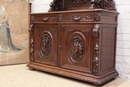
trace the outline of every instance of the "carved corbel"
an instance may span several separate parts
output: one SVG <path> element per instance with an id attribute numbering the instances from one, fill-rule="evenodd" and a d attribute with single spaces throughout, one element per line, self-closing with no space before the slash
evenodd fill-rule
<path id="1" fill-rule="evenodd" d="M 100 25 L 99 24 L 95 24 L 94 27 L 93 31 L 93 35 L 94 39 L 98 39 L 99 37 L 99 33 Z"/>
<path id="2" fill-rule="evenodd" d="M 31 35 L 33 32 L 33 30 L 34 24 L 30 24 L 29 31 Z"/>

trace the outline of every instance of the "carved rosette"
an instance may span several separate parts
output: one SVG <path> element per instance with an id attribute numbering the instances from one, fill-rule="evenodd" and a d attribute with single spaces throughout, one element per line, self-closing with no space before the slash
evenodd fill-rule
<path id="1" fill-rule="evenodd" d="M 69 48 L 68 55 L 68 61 L 71 63 L 79 63 L 84 62 L 82 61 L 84 56 L 84 52 L 85 48 L 84 50 L 85 45 L 84 42 L 84 37 L 79 33 L 81 32 L 76 32 L 72 34 L 69 39 L 68 44 L 68 50 Z"/>
<path id="2" fill-rule="evenodd" d="M 30 24 L 29 30 L 30 36 L 30 62 L 33 62 L 35 60 L 33 59 L 34 53 L 34 42 L 33 35 L 34 31 L 33 33 L 34 28 L 33 30 L 34 26 L 34 24 Z"/>
<path id="3" fill-rule="evenodd" d="M 94 75 L 98 75 L 99 71 L 98 72 L 99 68 L 99 33 L 100 25 L 99 24 L 95 24 L 94 26 L 93 33 L 94 47 L 93 45 L 94 49 L 93 47 L 94 52 L 93 50 L 94 53 L 93 56 L 94 54 L 93 59 L 93 73 Z"/>
<path id="4" fill-rule="evenodd" d="M 95 13 L 95 21 L 100 21 L 100 19 L 101 13 Z"/>
<path id="5" fill-rule="evenodd" d="M 30 19 L 31 22 L 34 22 L 35 19 L 34 16 L 31 16 Z"/>
<path id="6" fill-rule="evenodd" d="M 42 57 L 47 58 L 51 55 L 52 45 L 52 37 L 50 33 L 48 32 L 43 32 L 41 36 L 40 44 L 39 53 L 40 58 L 44 58 Z"/>

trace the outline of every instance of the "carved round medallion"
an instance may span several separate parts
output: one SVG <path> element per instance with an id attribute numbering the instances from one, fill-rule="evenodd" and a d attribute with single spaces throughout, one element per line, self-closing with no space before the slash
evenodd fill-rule
<path id="1" fill-rule="evenodd" d="M 46 58 L 51 55 L 52 45 L 52 37 L 50 33 L 48 32 L 43 32 L 40 37 L 41 37 L 40 43 L 39 54 L 39 55 L 41 58 L 46 57 Z"/>
<path id="2" fill-rule="evenodd" d="M 85 51 L 84 46 L 85 48 L 84 41 L 84 35 L 82 33 L 78 32 L 75 32 L 71 34 L 69 38 L 68 45 L 68 50 L 69 48 L 68 55 L 69 55 L 68 60 L 72 63 L 78 63 L 82 62 L 84 55 L 84 49 Z"/>

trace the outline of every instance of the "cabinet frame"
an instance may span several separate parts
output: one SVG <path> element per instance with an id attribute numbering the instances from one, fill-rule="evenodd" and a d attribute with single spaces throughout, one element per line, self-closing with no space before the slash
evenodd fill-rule
<path id="1" fill-rule="evenodd" d="M 115 63 L 116 39 L 117 19 L 117 17 L 118 13 L 116 12 L 100 9 L 96 9 L 94 10 L 87 10 L 69 11 L 65 11 L 45 13 L 38 13 L 30 14 L 30 29 L 29 27 L 30 35 L 30 44 L 29 42 L 30 48 L 29 47 L 30 53 L 30 61 L 27 66 L 31 69 L 41 70 L 42 71 L 51 73 L 79 80 L 92 83 L 96 85 L 101 85 L 109 81 L 119 75 L 115 68 Z M 57 25 L 57 49 L 55 53 L 57 52 L 57 66 L 51 65 L 46 64 L 48 63 L 35 62 L 35 56 L 37 52 L 34 48 L 36 44 L 37 40 L 33 38 L 37 37 L 35 35 L 36 32 L 34 27 L 38 25 L 46 26 L 50 29 L 49 27 L 53 27 L 53 25 Z M 81 38 L 81 44 L 86 44 L 86 48 L 88 45 L 89 54 L 88 61 L 84 63 L 88 63 L 88 65 L 87 70 L 84 70 L 81 65 L 77 65 L 77 69 L 74 68 L 76 68 L 76 64 L 72 64 L 68 62 L 64 61 L 67 52 L 65 52 L 67 47 L 68 46 L 72 47 L 69 45 L 65 45 L 66 41 L 65 36 L 68 40 L 67 43 L 68 44 L 70 40 L 71 42 L 71 36 L 72 38 L 74 34 L 75 37 L 76 35 L 80 36 L 77 38 Z M 106 41 L 109 43 L 112 41 L 112 49 L 106 49 L 110 52 L 111 51 L 113 52 L 111 53 L 106 54 L 109 56 L 105 57 L 105 53 L 102 52 L 106 52 L 104 43 L 110 46 L 110 45 L 106 43 L 103 42 Z M 84 41 L 84 37 L 87 32 L 89 32 L 88 35 L 88 39 Z M 67 64 L 67 66 L 63 66 L 63 62 Z M 82 62 L 82 57 L 81 60 L 77 60 L 78 62 Z M 66 30 L 68 30 L 66 35 L 65 33 Z M 86 41 L 90 42 L 88 43 L 84 42 Z M 89 27 L 89 28 L 86 27 L 90 26 Z M 62 29 L 65 28 L 67 29 Z M 78 29 L 81 28 L 83 29 Z M 112 58 L 111 56 L 112 53 Z M 86 55 L 85 56 L 87 59 Z M 110 64 L 113 63 L 112 65 Z"/>

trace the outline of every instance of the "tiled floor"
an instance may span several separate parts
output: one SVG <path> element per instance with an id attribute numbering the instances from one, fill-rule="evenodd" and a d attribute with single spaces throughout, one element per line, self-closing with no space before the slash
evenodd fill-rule
<path id="1" fill-rule="evenodd" d="M 0 69 L 0 87 L 98 87 L 91 84 L 83 82 L 70 79 L 63 77 L 58 76 L 46 73 L 45 73 L 38 71 L 32 71 L 27 68 L 29 67 L 26 67 L 26 64 L 20 64 L 22 65 L 17 65 L 5 66 L 1 66 Z M 130 87 L 130 80 L 123 80 L 118 78 L 116 79 L 115 79 L 108 83 L 102 86 L 103 87 Z"/>

